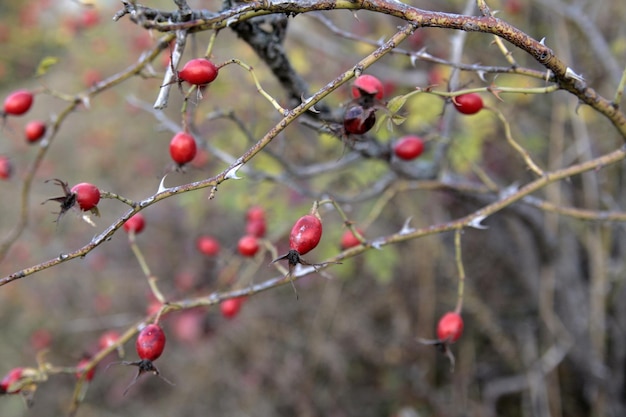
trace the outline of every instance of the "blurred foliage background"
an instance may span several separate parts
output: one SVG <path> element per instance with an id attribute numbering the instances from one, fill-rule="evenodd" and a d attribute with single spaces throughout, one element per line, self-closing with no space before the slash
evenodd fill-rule
<path id="1" fill-rule="evenodd" d="M 487 230 L 467 230 L 463 236 L 463 257 L 468 278 L 464 314 L 466 328 L 463 338 L 452 347 L 458 360 L 453 373 L 445 357 L 415 338 L 433 338 L 437 318 L 456 303 L 457 279 L 451 234 L 437 235 L 375 250 L 328 269 L 327 276 L 313 275 L 297 282 L 299 300 L 287 285 L 249 298 L 236 318 L 228 320 L 215 308 L 173 313 L 162 320 L 169 339 L 158 368 L 176 387 L 145 375 L 126 397 L 121 395 L 136 371 L 132 368 L 99 366 L 79 416 L 196 416 L 203 414 L 237 416 L 622 416 L 626 414 L 626 333 L 624 233 L 623 224 L 578 221 L 519 203 L 486 220 Z M 251 173 L 221 186 L 215 199 L 208 201 L 206 190 L 173 197 L 143 211 L 148 225 L 137 241 L 167 296 L 176 299 L 247 286 L 276 275 L 268 251 L 248 260 L 236 254 L 236 242 L 243 234 L 246 209 L 257 204 L 267 210 L 268 240 L 284 252 L 292 223 L 308 210 L 313 200 L 297 190 L 343 194 L 347 216 L 371 239 L 398 231 L 410 216 L 414 227 L 446 222 L 475 210 L 497 196 L 446 189 L 432 191 L 417 184 L 393 195 L 349 201 L 390 170 L 383 161 L 360 158 L 344 168 L 297 180 L 298 188 L 265 180 L 254 172 L 281 174 L 285 167 L 264 153 L 250 163 Z M 54 224 L 56 205 L 42 201 L 61 194 L 47 179 L 60 178 L 72 184 L 85 181 L 136 200 L 151 196 L 170 167 L 168 144 L 173 133 L 148 111 L 156 97 L 169 56 L 154 61 L 155 77 L 135 77 L 99 95 L 63 124 L 32 187 L 30 225 L 0 266 L 3 275 L 79 248 L 128 210 L 116 200 L 102 200 L 95 229 L 70 212 Z M 66 263 L 0 288 L 0 375 L 15 366 L 34 366 L 37 352 L 48 348 L 47 359 L 58 366 L 73 366 L 107 329 L 123 330 L 143 317 L 151 301 L 145 279 L 122 231 L 83 259 Z M 71 0 L 0 3 L 0 89 L 4 98 L 13 89 L 45 87 L 72 95 L 129 66 L 160 37 L 123 19 L 111 21 L 119 2 L 95 0 L 93 9 Z M 626 58 L 626 4 L 620 1 L 564 3 L 559 0 L 489 0 L 501 17 L 548 44 L 599 92 L 612 98 Z M 621 142 L 609 123 L 562 91 L 549 95 L 484 96 L 487 105 L 500 108 L 511 124 L 515 138 L 543 165 L 553 170 L 617 148 Z M 231 120 L 210 118 L 213 111 L 233 111 L 257 140 L 279 119 L 242 68 L 228 66 L 204 93 L 194 119 L 201 138 L 237 157 L 253 144 Z M 452 146 L 444 177 L 478 184 L 477 166 L 502 187 L 526 182 L 534 177 L 504 140 L 502 125 L 485 110 L 475 117 L 454 116 Z M 375 48 L 334 35 L 307 14 L 291 19 L 285 48 L 297 70 L 314 92 Z M 60 108 L 59 99 L 41 93 L 28 116 L 7 119 L 0 133 L 0 153 L 10 156 L 17 170 L 11 180 L 0 183 L 0 232 L 9 232 L 19 215 L 21 183 L 37 149 L 23 140 L 23 125 L 32 118 L 50 120 Z M 564 206 L 611 210 L 624 209 L 622 163 L 548 187 L 539 197 Z M 294 123 L 269 148 L 296 167 L 343 160 L 350 152 L 340 140 Z M 451 69 L 390 54 L 368 70 L 386 83 L 390 97 L 435 83 L 444 88 Z M 75 375 L 56 375 L 40 387 L 29 410 L 18 397 L 0 397 L 2 417 L 63 415 L 73 389 Z M 407 103 L 407 122 L 390 132 L 383 128 L 374 134 L 383 142 L 411 133 L 437 141 L 438 124 L 449 109 L 441 98 L 421 94 Z M 254 67 L 262 86 L 280 101 L 285 99 L 276 80 L 250 48 L 228 30 L 219 33 L 213 53 L 216 63 L 235 57 Z M 373 41 L 396 32 L 399 20 L 367 12 L 337 11 L 325 14 L 342 29 Z M 468 33 L 462 58 L 466 64 L 507 65 L 489 35 Z M 402 47 L 448 58 L 454 31 L 419 29 Z M 337 253 L 344 226 L 338 213 L 324 207 L 322 244 L 306 258 L 318 262 Z M 185 173 L 168 174 L 167 184 L 182 184 L 214 175 L 227 165 L 205 151 Z M 223 246 L 219 257 L 211 258 L 196 251 L 195 239 L 204 234 L 216 237 Z M 461 13 L 466 2 L 425 0 L 420 8 Z M 519 76 L 488 76 L 489 82 L 531 88 L 542 83 Z M 201 32 L 189 42 L 185 58 L 202 56 L 210 36 Z M 165 114 L 179 126 L 182 95 L 174 88 Z M 350 99 L 347 85 L 323 103 L 337 109 Z M 33 77 L 40 62 L 48 56 L 59 60 L 43 77 Z M 476 73 L 461 72 L 461 87 L 484 85 Z M 519 65 L 539 68 L 527 54 L 513 51 Z M 220 9 L 216 1 L 188 1 L 192 8 Z M 146 6 L 174 10 L 173 1 L 145 1 Z M 135 360 L 134 346 L 128 344 L 126 360 Z M 430 142 L 423 160 L 432 158 Z M 382 203 L 380 216 L 371 215 Z"/>

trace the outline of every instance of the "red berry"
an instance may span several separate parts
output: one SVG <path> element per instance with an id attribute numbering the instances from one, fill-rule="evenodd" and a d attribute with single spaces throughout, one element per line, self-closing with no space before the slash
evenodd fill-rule
<path id="1" fill-rule="evenodd" d="M 21 115 L 27 112 L 30 108 L 33 102 L 34 98 L 33 94 L 27 90 L 17 90 L 9 95 L 4 102 L 4 113 L 12 115 Z"/>
<path id="2" fill-rule="evenodd" d="M 301 255 L 306 254 L 317 246 L 321 238 L 322 232 L 322 224 L 319 218 L 310 214 L 304 216 L 297 220 L 292 229 L 290 235 L 290 248 L 296 251 Z"/>
<path id="3" fill-rule="evenodd" d="M 21 379 L 24 368 L 18 367 L 9 371 L 0 382 L 0 393 L 16 393 L 20 390 L 9 392 L 10 386 Z"/>
<path id="4" fill-rule="evenodd" d="M 96 207 L 100 199 L 100 192 L 98 188 L 92 184 L 88 183 L 81 183 L 74 186 L 70 191 L 76 194 L 76 201 L 81 209 L 84 211 L 88 211 Z"/>
<path id="5" fill-rule="evenodd" d="M 220 249 L 220 245 L 218 241 L 212 237 L 208 236 L 200 236 L 196 241 L 196 246 L 199 252 L 206 255 L 211 256 L 217 255 Z"/>
<path id="6" fill-rule="evenodd" d="M 263 208 L 258 206 L 254 206 L 250 208 L 249 208 L 246 214 L 246 219 L 250 222 L 260 220 L 265 220 L 265 212 Z"/>
<path id="7" fill-rule="evenodd" d="M 371 75 L 362 75 L 356 78 L 354 83 L 352 87 L 352 94 L 354 98 L 359 98 L 363 95 L 374 96 L 379 100 L 383 98 L 384 87 L 381 81 L 377 78 Z"/>
<path id="8" fill-rule="evenodd" d="M 423 140 L 419 137 L 415 136 L 406 136 L 401 138 L 394 144 L 393 149 L 396 156 L 404 160 L 411 160 L 416 158 L 421 155 L 424 149 L 424 144 Z"/>
<path id="9" fill-rule="evenodd" d="M 105 349 L 115 344 L 119 338 L 120 337 L 119 333 L 113 330 L 111 330 L 102 334 L 99 339 L 98 342 L 99 349 Z"/>
<path id="10" fill-rule="evenodd" d="M 246 227 L 246 234 L 257 237 L 261 238 L 265 236 L 266 230 L 266 224 L 265 220 L 253 220 L 247 222 Z"/>
<path id="11" fill-rule="evenodd" d="M 195 140 L 192 136 L 183 132 L 179 132 L 171 140 L 169 149 L 171 157 L 177 164 L 182 165 L 189 162 L 194 159 L 197 151 L 197 148 Z"/>
<path id="12" fill-rule="evenodd" d="M 347 133 L 352 134 L 363 134 L 370 130 L 374 126 L 376 121 L 375 110 L 371 108 L 364 109 L 360 104 L 349 108 L 344 115 L 344 128 Z"/>
<path id="13" fill-rule="evenodd" d="M 233 298 L 225 300 L 220 303 L 220 310 L 222 314 L 225 318 L 232 318 L 236 316 L 240 310 L 243 303 L 246 297 L 236 297 L 238 298 Z"/>
<path id="14" fill-rule="evenodd" d="M 80 378 L 83 374 L 84 369 L 89 361 L 91 360 L 88 358 L 84 358 L 79 361 L 79 362 L 77 366 L 76 378 Z M 87 372 L 85 377 L 86 381 L 90 381 L 93 380 L 96 371 L 96 367 L 94 366 Z"/>
<path id="15" fill-rule="evenodd" d="M 483 108 L 483 101 L 480 95 L 476 93 L 469 93 L 467 94 L 459 95 L 453 99 L 453 103 L 455 107 L 460 113 L 468 115 L 476 114 L 478 112 Z"/>
<path id="16" fill-rule="evenodd" d="M 28 142 L 33 143 L 37 141 L 42 138 L 45 134 L 46 130 L 46 125 L 43 121 L 35 120 L 28 123 L 25 127 L 25 135 Z"/>
<path id="17" fill-rule="evenodd" d="M 123 227 L 126 232 L 132 231 L 136 234 L 140 233 L 144 229 L 145 225 L 145 219 L 142 213 L 137 213 L 131 217 L 124 223 Z"/>
<path id="18" fill-rule="evenodd" d="M 210 61 L 203 58 L 197 58 L 189 61 L 183 66 L 182 70 L 177 73 L 180 79 L 194 85 L 205 85 L 210 83 L 215 80 L 218 74 L 218 68 Z"/>
<path id="19" fill-rule="evenodd" d="M 164 349 L 166 338 L 162 328 L 156 324 L 150 324 L 143 328 L 138 335 L 136 342 L 136 350 L 140 359 L 145 360 L 154 361 L 160 357 Z"/>
<path id="20" fill-rule="evenodd" d="M 437 336 L 439 341 L 449 343 L 454 343 L 461 337 L 463 330 L 464 325 L 463 320 L 459 314 L 455 312 L 448 312 L 442 316 L 438 323 L 437 328 Z"/>
<path id="21" fill-rule="evenodd" d="M 244 256 L 251 257 L 255 255 L 258 251 L 260 247 L 257 237 L 250 235 L 246 235 L 241 238 L 238 242 L 238 250 L 240 254 Z"/>
<path id="22" fill-rule="evenodd" d="M 13 170 L 13 166 L 10 160 L 7 156 L 1 155 L 0 156 L 0 179 L 8 179 L 11 177 Z"/>
<path id="23" fill-rule="evenodd" d="M 357 237 L 353 234 L 351 230 L 346 230 L 342 236 L 341 239 L 340 244 L 342 249 L 347 249 L 358 245 L 361 244 L 361 243 Z M 360 234 L 363 232 L 359 229 L 357 229 Z"/>

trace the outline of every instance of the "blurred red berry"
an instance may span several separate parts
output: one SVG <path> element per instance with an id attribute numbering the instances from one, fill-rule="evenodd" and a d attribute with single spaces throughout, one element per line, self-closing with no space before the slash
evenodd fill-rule
<path id="1" fill-rule="evenodd" d="M 145 227 L 145 219 L 142 213 L 137 213 L 131 217 L 124 223 L 123 227 L 126 232 L 132 231 L 136 234 L 140 233 Z"/>
<path id="2" fill-rule="evenodd" d="M 200 236 L 196 241 L 196 246 L 199 252 L 205 255 L 210 256 L 214 256 L 218 254 L 220 250 L 220 245 L 218 241 L 214 238 L 210 236 Z"/>
<path id="3" fill-rule="evenodd" d="M 21 379 L 24 369 L 21 367 L 16 367 L 9 371 L 3 378 L 0 382 L 0 393 L 7 393 L 11 394 L 19 392 L 21 390 L 10 391 L 10 386 Z"/>
<path id="4" fill-rule="evenodd" d="M 463 320 L 459 314 L 455 312 L 448 312 L 442 316 L 438 323 L 437 328 L 437 336 L 440 341 L 446 343 L 453 343 L 457 341 L 461 336 L 463 331 L 464 325 Z"/>
<path id="5" fill-rule="evenodd" d="M 229 319 L 234 318 L 238 314 L 245 299 L 245 297 L 239 297 L 235 298 L 227 299 L 220 303 L 220 310 L 223 316 Z"/>
<path id="6" fill-rule="evenodd" d="M 4 113 L 11 115 L 21 115 L 25 113 L 30 109 L 32 105 L 34 100 L 34 96 L 30 91 L 26 90 L 17 90 L 9 95 L 4 102 Z"/>
<path id="7" fill-rule="evenodd" d="M 109 347 L 114 345 L 118 340 L 120 336 L 118 332 L 113 330 L 109 330 L 102 334 L 99 338 L 98 343 L 99 349 L 105 349 Z"/>
<path id="8" fill-rule="evenodd" d="M 84 372 L 84 369 L 89 362 L 90 362 L 90 358 L 84 358 L 79 361 L 79 362 L 77 366 L 76 378 L 81 378 Z M 95 375 L 96 369 L 95 365 L 88 371 L 87 372 L 85 376 L 86 381 L 92 381 Z"/>
<path id="9" fill-rule="evenodd" d="M 411 160 L 416 158 L 421 155 L 424 149 L 424 142 L 420 137 L 416 136 L 405 136 L 396 141 L 393 146 L 393 150 L 396 156 L 401 159 L 406 160 Z"/>
<path id="10" fill-rule="evenodd" d="M 358 77 L 355 80 L 352 87 L 352 94 L 354 98 L 359 98 L 364 95 L 374 96 L 379 100 L 383 98 L 384 88 L 382 83 L 377 77 L 370 75 L 366 74 Z"/>
<path id="11" fill-rule="evenodd" d="M 352 247 L 357 246 L 361 243 L 357 237 L 353 234 L 351 230 L 346 230 L 343 234 L 341 238 L 340 244 L 342 249 L 347 249 Z M 363 232 L 359 229 L 357 229 L 360 234 Z"/>
<path id="12" fill-rule="evenodd" d="M 44 136 L 46 132 L 46 125 L 44 122 L 37 120 L 33 120 L 26 124 L 25 129 L 25 136 L 27 141 L 31 143 L 36 142 Z"/>
<path id="13" fill-rule="evenodd" d="M 1 155 L 0 156 L 0 179 L 9 179 L 11 176 L 13 172 L 13 166 L 10 160 L 7 156 Z"/>
<path id="14" fill-rule="evenodd" d="M 249 235 L 245 235 L 238 242 L 238 250 L 240 254 L 247 257 L 251 257 L 255 255 L 258 251 L 260 247 L 257 237 Z"/>

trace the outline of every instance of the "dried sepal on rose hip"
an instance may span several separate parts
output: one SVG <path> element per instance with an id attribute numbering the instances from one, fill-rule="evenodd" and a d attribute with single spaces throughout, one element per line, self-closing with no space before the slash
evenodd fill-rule
<path id="1" fill-rule="evenodd" d="M 50 198 L 43 202 L 42 204 L 48 201 L 54 201 L 59 202 L 61 208 L 56 221 L 57 221 L 68 211 L 76 206 L 83 211 L 89 211 L 99 217 L 99 213 L 97 206 L 100 200 L 100 191 L 95 185 L 88 183 L 79 183 L 70 189 L 67 182 L 65 182 L 59 179 L 53 179 L 51 180 L 47 180 L 46 183 L 51 181 L 63 188 L 64 196 Z"/>
<path id="2" fill-rule="evenodd" d="M 131 362 L 125 361 L 120 363 L 129 366 L 138 366 L 138 372 L 134 378 L 124 391 L 124 396 L 143 374 L 149 372 L 171 385 L 175 385 L 173 383 L 161 375 L 158 368 L 152 363 L 162 355 L 166 341 L 166 337 L 164 331 L 157 323 L 147 325 L 140 331 L 137 337 L 135 347 L 140 360 Z"/>

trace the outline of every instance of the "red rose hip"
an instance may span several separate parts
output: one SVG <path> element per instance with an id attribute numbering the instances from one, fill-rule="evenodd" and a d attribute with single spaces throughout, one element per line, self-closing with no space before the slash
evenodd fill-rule
<path id="1" fill-rule="evenodd" d="M 27 112 L 31 107 L 34 100 L 34 96 L 30 91 L 26 90 L 17 90 L 9 95 L 5 100 L 3 109 L 5 114 L 13 115 L 17 116 L 22 115 Z"/>
<path id="2" fill-rule="evenodd" d="M 383 99 L 384 87 L 381 81 L 377 78 L 371 75 L 362 75 L 356 78 L 352 87 L 352 94 L 354 98 L 359 98 L 364 95 L 375 96 L 378 100 Z"/>
<path id="3" fill-rule="evenodd" d="M 21 379 L 23 372 L 23 368 L 19 367 L 14 368 L 7 373 L 0 382 L 0 393 L 8 393 L 10 394 L 19 392 L 19 390 L 15 391 L 9 391 L 10 386 Z"/>
<path id="4" fill-rule="evenodd" d="M 220 303 L 220 309 L 221 313 L 224 317 L 229 319 L 233 318 L 238 314 L 245 299 L 244 297 L 236 297 L 238 298 L 233 298 L 225 300 Z"/>
<path id="5" fill-rule="evenodd" d="M 416 136 L 406 136 L 401 138 L 394 144 L 393 149 L 395 155 L 399 158 L 405 160 L 411 160 L 416 158 L 421 155 L 424 149 L 424 143 L 422 139 Z"/>
<path id="6" fill-rule="evenodd" d="M 196 247 L 200 253 L 209 256 L 213 256 L 218 254 L 220 250 L 220 245 L 218 241 L 214 238 L 209 236 L 200 236 L 196 241 Z"/>
<path id="7" fill-rule="evenodd" d="M 351 230 L 346 230 L 342 236 L 340 241 L 340 245 L 342 249 L 346 249 L 357 246 L 357 245 L 362 244 L 361 243 L 357 237 L 353 234 Z M 359 229 L 356 230 L 362 235 L 362 231 Z"/>
<path id="8" fill-rule="evenodd" d="M 7 156 L 1 155 L 0 156 L 0 179 L 5 179 L 5 180 L 10 178 L 13 172 L 13 166 L 10 160 Z"/>
<path id="9" fill-rule="evenodd" d="M 258 251 L 260 247 L 257 237 L 250 235 L 246 235 L 241 238 L 238 242 L 238 250 L 240 254 L 247 257 L 251 257 L 255 255 Z"/>
<path id="10" fill-rule="evenodd" d="M 183 165 L 193 160 L 197 152 L 197 148 L 195 140 L 192 136 L 183 132 L 179 132 L 172 139 L 169 148 L 171 157 L 178 165 Z"/>
<path id="11" fill-rule="evenodd" d="M 437 328 L 437 336 L 440 342 L 445 343 L 453 343 L 457 341 L 461 336 L 463 331 L 464 325 L 463 320 L 459 314 L 455 312 L 448 312 L 442 316 L 438 323 Z"/>
<path id="12" fill-rule="evenodd" d="M 131 217 L 124 223 L 123 227 L 126 232 L 130 232 L 132 231 L 136 234 L 140 233 L 145 227 L 145 219 L 142 213 L 137 213 Z"/>
<path id="13" fill-rule="evenodd" d="M 483 101 L 480 95 L 476 93 L 467 93 L 453 98 L 453 103 L 455 107 L 459 112 L 463 114 L 470 115 L 478 113 L 483 107 Z"/>
<path id="14" fill-rule="evenodd" d="M 205 85 L 210 83 L 215 80 L 218 74 L 218 68 L 210 61 L 203 58 L 197 58 L 189 61 L 183 66 L 182 70 L 177 73 L 180 79 L 194 85 Z"/>
<path id="15" fill-rule="evenodd" d="M 376 123 L 375 109 L 371 108 L 366 109 L 360 105 L 356 105 L 349 108 L 344 115 L 343 123 L 346 133 L 351 134 L 363 134 L 370 130 Z"/>
<path id="16" fill-rule="evenodd" d="M 144 360 L 154 361 L 160 357 L 164 349 L 166 338 L 162 328 L 156 324 L 150 324 L 143 328 L 138 335 L 136 342 L 136 350 L 139 357 Z"/>
<path id="17" fill-rule="evenodd" d="M 296 251 L 301 255 L 303 255 L 314 249 L 318 244 L 321 238 L 322 232 L 322 224 L 319 218 L 310 214 L 304 216 L 297 220 L 292 229 L 290 235 L 290 248 Z"/>
<path id="18" fill-rule="evenodd" d="M 80 183 L 76 185 L 70 190 L 76 195 L 76 202 L 83 211 L 88 211 L 96 207 L 100 199 L 100 192 L 98 188 L 94 185 L 89 183 Z"/>
<path id="19" fill-rule="evenodd" d="M 28 123 L 25 127 L 25 136 L 27 141 L 31 143 L 36 142 L 44 136 L 46 132 L 46 125 L 43 121 L 35 120 Z"/>

